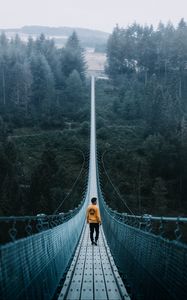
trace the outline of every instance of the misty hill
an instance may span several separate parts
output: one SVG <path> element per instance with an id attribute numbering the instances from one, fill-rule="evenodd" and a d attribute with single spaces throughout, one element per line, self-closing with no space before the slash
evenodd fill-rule
<path id="1" fill-rule="evenodd" d="M 11 36 L 16 34 L 16 33 L 23 37 L 23 39 L 27 39 L 29 35 L 34 37 L 39 35 L 42 33 L 46 35 L 47 37 L 54 38 L 55 42 L 58 46 L 63 46 L 65 43 L 67 39 L 72 33 L 74 31 L 76 31 L 83 47 L 91 47 L 96 48 L 101 51 L 104 51 L 107 40 L 109 36 L 109 33 L 103 32 L 98 30 L 94 30 L 82 28 L 60 27 L 59 27 L 37 26 L 24 26 L 24 27 L 17 29 L 10 29 L 2 30 L 0 31 L 5 31 L 8 36 Z"/>

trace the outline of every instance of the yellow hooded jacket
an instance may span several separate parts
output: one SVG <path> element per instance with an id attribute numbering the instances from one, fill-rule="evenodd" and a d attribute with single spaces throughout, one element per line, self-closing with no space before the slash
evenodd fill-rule
<path id="1" fill-rule="evenodd" d="M 101 224 L 101 219 L 99 209 L 97 205 L 90 204 L 87 209 L 86 217 L 87 219 L 87 223 L 97 223 Z"/>

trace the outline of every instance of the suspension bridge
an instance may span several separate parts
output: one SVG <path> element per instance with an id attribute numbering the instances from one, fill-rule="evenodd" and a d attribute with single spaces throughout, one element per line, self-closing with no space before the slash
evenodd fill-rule
<path id="1" fill-rule="evenodd" d="M 84 196 L 80 204 L 74 210 L 67 213 L 56 213 L 50 216 L 0 217 L 1 228 L 8 224 L 11 241 L 1 244 L 0 249 L 0 299 L 6 300 L 17 299 L 39 299 L 100 300 L 121 300 L 149 300 L 186 299 L 187 291 L 187 245 L 182 240 L 182 228 L 187 224 L 187 218 L 177 217 L 155 217 L 147 215 L 141 216 L 114 211 L 106 203 L 101 187 L 99 173 L 101 172 L 98 160 L 96 143 L 95 90 L 95 80 L 92 76 L 91 85 L 91 121 L 89 167 L 86 189 Z M 87 205 L 92 197 L 98 197 L 102 221 L 98 246 L 92 246 L 89 237 L 89 229 L 85 219 Z M 18 223 L 24 223 L 27 236 L 17 237 Z M 165 235 L 168 223 L 173 228 L 174 238 L 168 239 Z"/>

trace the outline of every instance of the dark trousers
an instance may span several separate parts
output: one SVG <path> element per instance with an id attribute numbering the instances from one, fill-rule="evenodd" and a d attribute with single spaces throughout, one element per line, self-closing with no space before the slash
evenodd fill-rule
<path id="1" fill-rule="evenodd" d="M 92 242 L 94 241 L 93 239 L 94 229 L 96 233 L 95 240 L 96 241 L 97 241 L 99 236 L 99 223 L 90 223 L 90 238 Z"/>

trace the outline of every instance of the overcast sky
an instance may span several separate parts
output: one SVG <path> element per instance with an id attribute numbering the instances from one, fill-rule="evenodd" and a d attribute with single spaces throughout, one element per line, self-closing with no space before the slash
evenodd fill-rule
<path id="1" fill-rule="evenodd" d="M 121 28 L 135 21 L 142 24 L 153 24 L 155 27 L 161 19 L 165 24 L 169 20 L 176 24 L 183 17 L 187 22 L 187 0 L 91 0 L 11 0 L 0 0 L 0 28 L 18 28 L 25 25 L 30 25 L 61 26 L 79 27 L 95 29 L 111 32 L 113 28 L 117 23 Z"/>

